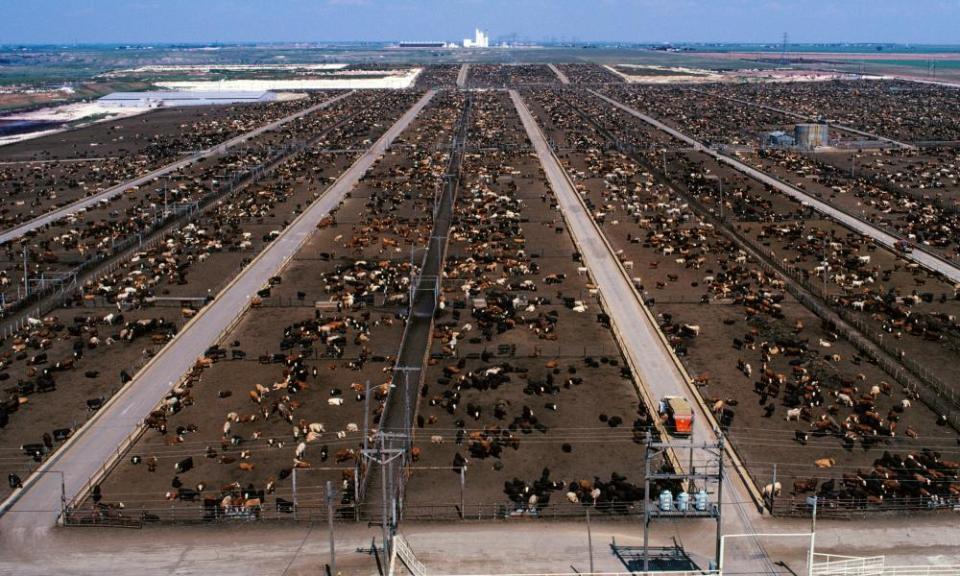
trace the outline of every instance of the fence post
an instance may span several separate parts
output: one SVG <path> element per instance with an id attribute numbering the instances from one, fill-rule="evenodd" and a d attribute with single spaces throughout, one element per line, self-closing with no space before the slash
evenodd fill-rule
<path id="1" fill-rule="evenodd" d="M 292 487 L 293 511 L 295 523 L 298 519 L 298 514 L 297 510 L 298 506 L 297 491 L 297 470 L 298 470 L 295 466 L 293 470 Z"/>
<path id="2" fill-rule="evenodd" d="M 465 474 L 465 467 L 461 466 L 460 471 L 460 518 L 462 521 L 465 517 L 464 502 Z"/>
<path id="3" fill-rule="evenodd" d="M 777 471 L 777 463 L 773 463 L 773 469 L 771 487 L 769 507 L 772 515 L 774 506 L 774 499 L 776 495 Z"/>

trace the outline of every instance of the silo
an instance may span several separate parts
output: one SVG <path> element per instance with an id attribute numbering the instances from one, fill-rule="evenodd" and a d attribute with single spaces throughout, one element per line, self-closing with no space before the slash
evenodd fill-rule
<path id="1" fill-rule="evenodd" d="M 795 139 L 798 146 L 805 149 L 811 149 L 829 145 L 829 129 L 827 124 L 797 124 L 795 127 Z"/>

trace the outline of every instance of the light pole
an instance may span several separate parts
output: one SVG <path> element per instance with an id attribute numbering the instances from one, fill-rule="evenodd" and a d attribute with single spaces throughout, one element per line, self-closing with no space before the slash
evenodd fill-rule
<path id="1" fill-rule="evenodd" d="M 334 495 L 334 491 L 332 487 L 332 482 L 328 480 L 326 483 L 326 499 L 328 518 L 329 541 L 331 561 L 331 575 L 337 576 L 335 549 L 334 522 L 333 505 Z"/>
<path id="2" fill-rule="evenodd" d="M 810 539 L 811 539 L 808 563 L 808 575 L 812 575 L 814 556 L 815 537 L 816 519 L 817 512 L 818 496 L 815 494 L 812 498 L 812 505 L 811 528 Z"/>

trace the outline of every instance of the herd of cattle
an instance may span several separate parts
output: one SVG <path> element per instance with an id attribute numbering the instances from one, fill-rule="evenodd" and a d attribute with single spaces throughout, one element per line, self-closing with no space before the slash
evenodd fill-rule
<path id="1" fill-rule="evenodd" d="M 556 64 L 557 68 L 563 72 L 567 77 L 571 84 L 580 85 L 599 85 L 611 83 L 621 83 L 624 81 L 622 77 L 603 66 L 585 63 L 569 63 L 565 64 Z"/>
<path id="2" fill-rule="evenodd" d="M 443 88 L 451 88 L 456 87 L 461 65 L 457 64 L 438 64 L 425 67 L 423 71 L 417 76 L 416 85 L 418 89 Z"/>
<path id="3" fill-rule="evenodd" d="M 127 378 L 118 375 L 122 368 L 128 376 L 163 344 L 184 322 L 288 224 L 349 163 L 356 148 L 376 137 L 411 104 L 414 95 L 397 93 L 354 94 L 360 112 L 346 103 L 310 114 L 287 129 L 299 139 L 322 133 L 324 137 L 299 155 L 289 157 L 259 182 L 242 188 L 198 214 L 192 222 L 171 232 L 163 241 L 149 245 L 122 262 L 118 268 L 84 285 L 47 318 L 38 318 L 5 344 L 3 373 L 6 427 L 2 431 L 5 469 L 21 477 L 33 466 L 32 453 L 18 456 L 20 445 L 32 446 L 53 429 L 74 429 Z M 41 395 L 34 394 L 37 375 L 45 367 L 28 365 L 30 353 L 45 352 L 53 364 L 73 357 L 73 347 L 80 344 L 66 330 L 49 336 L 44 326 L 75 323 L 99 347 L 86 350 L 84 358 L 71 364 L 77 369 L 56 373 L 57 390 Z M 120 336 L 123 326 L 115 320 L 124 316 L 131 322 L 154 319 L 160 327 L 149 341 L 141 339 L 132 342 Z M 26 240 L 31 243 L 44 239 L 56 226 Z M 13 414 L 14 400 L 20 409 Z M 114 318 L 109 325 L 101 319 Z"/>
<path id="4" fill-rule="evenodd" d="M 894 80 L 879 82 L 869 80 L 857 82 L 764 83 L 720 84 L 710 86 L 709 91 L 716 94 L 752 101 L 759 104 L 791 111 L 808 117 L 825 119 L 898 140 L 910 142 L 953 141 L 960 139 L 960 129 L 956 122 L 960 107 L 957 101 L 955 88 L 937 85 Z"/>
<path id="5" fill-rule="evenodd" d="M 533 84 L 554 84 L 558 85 L 560 81 L 556 74 L 545 64 L 505 65 L 483 64 L 470 64 L 467 86 L 471 88 L 504 88 L 518 85 Z"/>
<path id="6" fill-rule="evenodd" d="M 257 514 L 266 507 L 280 513 L 321 504 L 324 481 L 335 481 L 339 503 L 348 508 L 355 503 L 357 484 L 366 465 L 359 456 L 365 431 L 371 435 L 378 429 L 390 387 L 390 375 L 403 328 L 402 319 L 416 265 L 410 262 L 410 248 L 423 245 L 430 236 L 430 209 L 435 191 L 443 179 L 446 147 L 463 99 L 456 92 L 439 95 L 394 143 L 385 158 L 375 165 L 343 204 L 320 222 L 316 233 L 279 276 L 260 292 L 257 305 L 246 312 L 237 327 L 224 337 L 223 344 L 209 350 L 186 381 L 175 388 L 149 422 L 151 428 L 131 450 L 138 460 L 123 463 L 102 485 L 101 496 L 153 514 L 179 502 L 184 514 L 199 513 L 202 501 L 204 514 Z M 413 104 L 413 94 L 393 106 L 399 111 Z M 294 299 L 294 306 L 275 304 Z M 171 481 L 166 466 L 174 466 Z M 127 487 L 135 485 L 141 489 L 131 493 Z M 294 476 L 301 478 L 294 493 Z"/>
<path id="7" fill-rule="evenodd" d="M 436 316 L 430 360 L 416 423 L 417 464 L 405 490 L 408 515 L 446 505 L 453 511 L 462 470 L 465 508 L 502 503 L 505 496 L 517 509 L 537 513 L 547 506 L 596 503 L 623 510 L 642 498 L 643 458 L 637 456 L 637 448 L 651 424 L 617 348 L 608 319 L 590 293 L 594 291 L 509 97 L 500 92 L 476 94 L 467 141 L 483 151 L 465 154 L 444 274 L 443 309 Z M 564 494 L 551 504 L 550 493 L 557 489 Z"/>
<path id="8" fill-rule="evenodd" d="M 173 174 L 108 201 L 103 201 L 61 219 L 18 240 L 7 242 L 4 246 L 4 264 L 0 272 L 5 292 L 23 282 L 25 260 L 28 267 L 26 272 L 32 280 L 74 272 L 82 264 L 112 256 L 116 249 L 132 239 L 141 238 L 168 214 L 182 211 L 194 203 L 202 201 L 238 174 L 244 174 L 264 164 L 271 153 L 271 145 L 281 141 L 298 142 L 345 115 L 347 110 L 342 102 L 282 126 L 275 133 L 269 132 L 246 144 L 231 148 L 224 153 L 196 163 Z M 262 120 L 264 124 L 278 113 L 274 111 Z"/>
<path id="9" fill-rule="evenodd" d="M 544 84 L 523 94 L 559 158 L 711 410 L 760 484 L 779 465 L 779 475 L 763 489 L 768 496 L 815 493 L 835 500 L 956 502 L 960 496 L 960 465 L 950 457 L 957 438 L 939 415 L 794 296 L 792 280 L 772 270 L 785 267 L 822 293 L 826 304 L 860 319 L 880 339 L 895 342 L 901 357 L 930 362 L 933 377 L 953 381 L 960 333 L 960 288 L 690 149 L 586 92 L 564 88 L 547 65 L 478 65 L 469 67 L 469 87 Z M 442 90 L 281 273 L 264 286 L 236 328 L 204 353 L 145 422 L 148 429 L 121 464 L 90 495 L 99 507 L 165 510 L 179 503 L 207 514 L 255 514 L 270 502 L 279 514 L 321 502 L 323 481 L 336 481 L 342 506 L 354 506 L 367 468 L 359 450 L 381 423 L 420 249 L 432 238 L 432 207 L 448 175 L 449 145 L 466 96 Z M 508 96 L 499 90 L 475 93 L 424 383 L 412 424 L 416 433 L 406 502 L 412 508 L 453 502 L 462 488 L 472 504 L 508 501 L 530 512 L 563 503 L 625 510 L 644 497 L 641 444 L 653 421 L 637 394 L 590 280 Z M 5 246 L 0 279 L 6 287 L 21 283 L 24 248 L 31 276 L 62 273 L 150 227 L 165 203 L 194 203 L 235 173 L 254 169 L 291 142 L 306 145 L 257 181 L 202 209 L 191 221 L 99 277 L 46 317 L 32 319 L 0 352 L 0 439 L 12 489 L 29 467 L 43 460 L 174 334 L 202 303 L 284 229 L 364 149 L 421 95 L 401 91 L 357 94 L 178 174 L 77 214 Z M 786 149 L 743 154 L 751 162 L 946 256 L 957 252 L 957 159 L 954 149 L 889 149 L 859 153 L 851 170 L 845 156 L 810 156 Z M 89 128 L 108 132 L 103 147 L 137 158 L 127 163 L 64 162 L 0 165 L 0 192 L 11 198 L 3 228 L 303 108 L 328 94 L 301 101 L 187 114 L 172 134 L 176 112 Z M 884 87 L 860 85 L 842 88 L 877 105 L 846 117 L 824 104 L 822 87 L 706 87 L 715 95 L 748 98 L 810 115 L 831 114 L 855 127 L 913 141 L 952 139 L 950 122 L 923 102 L 948 99 L 940 87 L 916 88 L 906 103 L 913 118 L 889 116 L 895 99 Z M 752 146 L 758 133 L 797 121 L 779 112 L 670 87 L 605 87 L 606 93 L 710 142 Z M 621 78 L 598 65 L 566 64 L 557 68 L 575 84 L 616 84 Z M 459 65 L 427 67 L 417 86 L 456 84 Z M 51 157 L 95 156 L 70 139 Z"/>
<path id="10" fill-rule="evenodd" d="M 937 448 L 956 438 L 943 427 L 946 420 L 918 402 L 914 391 L 890 384 L 895 379 L 864 359 L 851 344 L 793 299 L 781 278 L 767 270 L 738 244 L 693 210 L 691 199 L 650 173 L 661 166 L 656 155 L 645 166 L 604 145 L 602 135 L 576 112 L 585 110 L 590 118 L 601 101 L 581 98 L 572 102 L 561 92 L 527 92 L 539 120 L 561 151 L 557 153 L 576 183 L 598 222 L 658 314 L 661 328 L 692 373 L 703 396 L 759 478 L 769 477 L 769 447 L 779 447 L 780 478 L 798 478 L 800 488 L 810 476 L 824 476 L 827 468 L 844 468 L 870 462 L 870 448 L 880 445 L 916 450 L 928 442 Z M 955 345 L 957 294 L 952 285 L 837 227 L 802 217 L 803 207 L 754 188 L 744 179 L 728 178 L 726 215 L 761 253 L 775 253 L 786 262 L 805 269 L 818 284 L 825 275 L 835 295 L 835 304 L 870 316 L 890 338 L 913 340 L 917 348 L 938 342 L 937 354 L 948 354 Z M 684 190 L 705 204 L 716 188 L 700 176 L 712 167 L 682 155 L 679 167 L 670 170 Z M 626 114 L 616 120 L 606 115 L 601 126 L 609 132 L 626 130 L 608 125 L 633 122 Z M 952 480 L 945 480 L 935 491 L 942 497 L 952 495 Z M 889 496 L 914 494 L 912 483 L 905 482 Z M 715 317 L 709 320 L 691 307 L 709 306 Z M 769 429 L 770 439 L 758 439 L 756 431 Z"/>
<path id="11" fill-rule="evenodd" d="M 68 132 L 49 138 L 5 146 L 0 153 L 0 192 L 4 200 L 0 212 L 0 226 L 6 229 L 85 196 L 92 195 L 201 150 L 209 148 L 272 121 L 291 114 L 330 96 L 324 93 L 316 93 L 312 98 L 279 102 L 261 106 L 231 106 L 208 108 L 164 110 Z"/>
<path id="12" fill-rule="evenodd" d="M 834 129 L 830 137 L 847 143 L 837 151 L 812 153 L 790 148 L 757 148 L 765 132 L 778 129 L 789 129 L 800 120 L 791 115 L 753 105 L 757 101 L 741 102 L 674 87 L 649 87 L 644 89 L 612 90 L 612 94 L 709 144 L 740 146 L 738 156 L 758 168 L 906 238 L 908 242 L 924 246 L 949 258 L 956 258 L 959 249 L 960 227 L 957 210 L 960 190 L 957 151 L 951 147 L 908 148 L 890 147 L 862 149 L 855 141 L 864 137 Z M 932 112 L 926 110 L 928 123 L 926 133 L 918 126 L 911 134 L 915 139 L 934 140 L 940 127 L 951 124 L 944 118 L 930 117 Z M 730 96 L 731 88 L 710 86 L 710 92 L 720 96 Z M 918 101 L 928 92 L 942 89 L 924 86 L 914 88 Z M 869 119 L 856 119 L 852 126 L 860 128 L 875 126 Z M 877 118 L 886 118 L 881 112 L 875 112 Z M 888 128 L 881 122 L 879 128 Z"/>

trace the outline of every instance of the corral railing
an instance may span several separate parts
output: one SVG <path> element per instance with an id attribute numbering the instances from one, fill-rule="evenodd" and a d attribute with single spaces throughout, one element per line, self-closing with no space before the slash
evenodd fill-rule
<path id="1" fill-rule="evenodd" d="M 813 562 L 810 572 L 810 576 L 955 576 L 960 574 L 960 565 L 928 565 L 906 566 L 887 566 L 885 556 L 865 557 L 859 557 L 816 553 L 812 553 Z"/>
<path id="2" fill-rule="evenodd" d="M 229 523 L 263 521 L 289 521 L 326 522 L 328 509 L 324 503 L 301 504 L 295 507 L 289 502 L 252 505 L 223 506 L 216 501 L 204 503 L 171 502 L 168 507 L 158 506 L 147 508 L 130 508 L 104 507 L 86 504 L 75 508 L 68 508 L 64 515 L 64 526 L 139 527 L 146 525 Z M 334 509 L 337 520 L 353 522 L 356 515 L 355 506 L 337 504 Z"/>
<path id="3" fill-rule="evenodd" d="M 884 556 L 862 558 L 839 555 L 813 553 L 813 563 L 810 570 L 810 576 L 881 576 L 885 563 Z"/>
<path id="4" fill-rule="evenodd" d="M 881 576 L 955 576 L 960 574 L 960 565 L 957 564 L 953 565 L 931 566 L 889 566 L 884 568 Z"/>
<path id="5" fill-rule="evenodd" d="M 564 573 L 548 572 L 526 573 L 494 574 L 490 576 L 720 576 L 721 572 L 714 570 L 698 570 L 694 571 L 645 571 L 611 572 L 568 572 Z M 457 575 L 445 574 L 443 575 L 431 575 L 434 576 L 459 576 Z"/>
<path id="6" fill-rule="evenodd" d="M 851 518 L 866 514 L 933 511 L 949 511 L 960 512 L 960 499 L 954 498 L 926 497 L 911 497 L 893 498 L 878 502 L 857 498 L 833 498 L 817 497 L 817 516 L 829 518 Z M 804 496 L 780 496 L 768 501 L 771 515 L 778 516 L 810 517 L 813 508 Z"/>
<path id="7" fill-rule="evenodd" d="M 179 524 L 267 520 L 306 521 L 326 521 L 328 508 L 324 498 L 315 494 L 293 498 L 291 494 L 286 493 L 258 505 L 223 506 L 220 499 L 206 498 L 191 502 L 179 501 L 142 503 L 130 502 L 123 509 L 114 503 L 108 506 L 93 504 L 88 498 L 79 504 L 70 504 L 66 510 L 64 526 L 111 526 L 121 519 L 125 524 L 135 521 L 142 524 Z M 544 506 L 529 507 L 506 500 L 501 502 L 467 503 L 452 502 L 431 504 L 405 503 L 403 516 L 405 520 L 426 521 L 467 521 L 555 519 L 569 520 L 586 519 L 588 505 L 570 503 L 566 499 Z M 643 516 L 642 501 L 628 503 L 606 503 L 590 506 L 591 517 L 609 520 L 639 521 Z M 339 521 L 381 522 L 381 507 L 359 505 L 338 500 L 333 505 L 335 518 Z"/>
<path id="8" fill-rule="evenodd" d="M 63 514 L 62 521 L 63 526 L 79 527 L 134 528 L 143 528 L 143 513 L 138 511 L 128 511 L 114 508 L 95 509 L 97 508 L 77 509 L 67 508 Z"/>
<path id="9" fill-rule="evenodd" d="M 409 546 L 406 540 L 401 534 L 396 534 L 392 541 L 393 557 L 390 564 L 389 576 L 394 576 L 397 558 L 399 559 L 413 576 L 427 576 L 428 573 L 426 567 L 416 557 L 413 551 Z"/>

